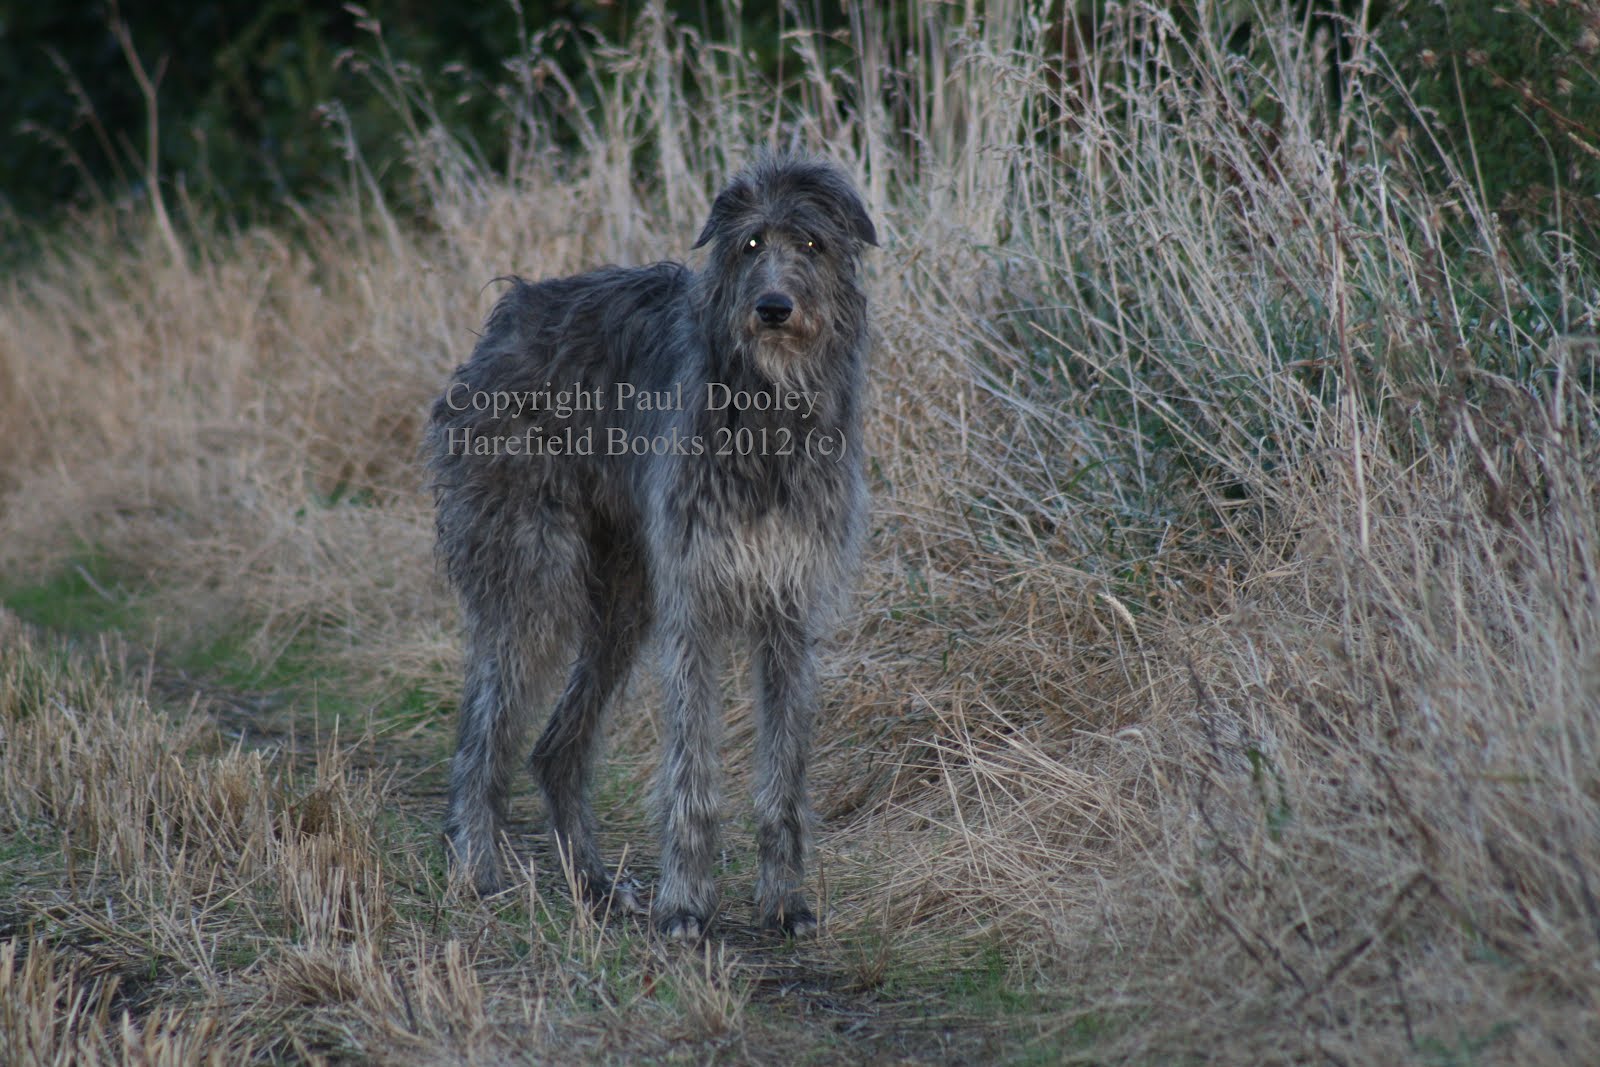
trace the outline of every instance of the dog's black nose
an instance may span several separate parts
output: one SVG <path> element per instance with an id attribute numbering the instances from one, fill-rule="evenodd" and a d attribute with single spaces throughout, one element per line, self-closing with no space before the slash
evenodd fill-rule
<path id="1" fill-rule="evenodd" d="M 756 304 L 756 311 L 763 324 L 769 326 L 779 326 L 786 322 L 793 309 L 793 302 L 782 293 L 770 292 L 759 297 Z"/>

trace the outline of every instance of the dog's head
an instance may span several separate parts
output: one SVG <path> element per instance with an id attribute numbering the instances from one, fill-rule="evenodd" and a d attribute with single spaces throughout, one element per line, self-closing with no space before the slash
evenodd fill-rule
<path id="1" fill-rule="evenodd" d="M 794 354 L 815 346 L 821 336 L 843 323 L 858 323 L 865 305 L 857 275 L 857 262 L 864 246 L 877 244 L 876 230 L 850 178 L 836 165 L 819 159 L 782 155 L 765 155 L 731 181 L 716 198 L 708 220 L 694 247 L 712 246 L 708 275 L 719 311 L 736 336 L 754 342 L 757 349 Z"/>

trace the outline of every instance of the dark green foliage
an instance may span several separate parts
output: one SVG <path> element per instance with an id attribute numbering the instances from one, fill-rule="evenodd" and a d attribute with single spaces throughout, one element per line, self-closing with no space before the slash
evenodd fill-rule
<path id="1" fill-rule="evenodd" d="M 491 167 L 504 162 L 506 111 L 497 90 L 513 81 L 508 69 L 529 35 L 559 27 L 544 43 L 544 53 L 575 74 L 582 67 L 577 44 L 594 38 L 625 39 L 638 15 L 634 6 L 594 0 L 537 3 L 424 4 L 411 0 L 372 0 L 361 8 L 302 0 L 200 4 L 142 0 L 111 8 L 101 4 L 0 4 L 0 219 L 42 220 L 73 204 L 142 195 L 145 105 L 112 27 L 118 18 L 127 24 L 138 59 L 158 82 L 159 156 L 161 180 L 226 217 L 242 221 L 333 189 L 348 174 L 341 132 L 329 128 L 324 106 L 336 102 L 347 117 L 354 143 L 391 192 L 402 179 L 406 114 L 385 95 L 394 85 L 370 70 L 381 49 L 424 90 L 457 140 L 478 147 Z M 725 29 L 722 7 L 682 0 L 666 5 L 674 16 L 713 35 Z M 774 15 L 746 16 L 744 28 L 761 64 L 777 55 L 777 21 Z"/>
<path id="2" fill-rule="evenodd" d="M 0 145 L 0 204 L 27 219 L 97 194 L 115 198 L 140 190 L 146 118 L 140 93 L 112 27 L 116 17 L 127 23 L 138 59 L 158 82 L 159 156 L 162 176 L 236 217 L 287 195 L 313 195 L 342 173 L 343 160 L 337 139 L 326 129 L 320 106 L 336 99 L 366 100 L 350 117 L 360 143 L 392 157 L 401 118 L 363 84 L 360 69 L 340 57 L 375 45 L 359 15 L 338 5 L 299 2 L 188 4 L 148 0 L 112 12 L 98 4 L 11 6 L 0 18 L 0 64 L 9 74 L 0 87 Z M 515 13 L 508 4 L 425 6 L 380 0 L 373 8 L 396 58 L 435 72 L 451 61 L 462 64 L 464 83 L 476 72 L 492 71 L 518 41 Z M 466 130 L 482 129 L 492 120 L 493 98 L 488 93 L 441 93 Z"/>
<path id="3" fill-rule="evenodd" d="M 1542 227 L 1560 213 L 1591 233 L 1600 230 L 1600 6 L 1600 0 L 1404 0 L 1380 27 L 1379 38 L 1420 107 L 1433 110 L 1458 157 L 1468 160 L 1468 131 L 1489 206 L 1508 217 Z"/>

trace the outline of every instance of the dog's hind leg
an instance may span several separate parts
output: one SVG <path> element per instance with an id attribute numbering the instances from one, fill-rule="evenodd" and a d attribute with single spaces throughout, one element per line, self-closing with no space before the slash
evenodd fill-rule
<path id="1" fill-rule="evenodd" d="M 451 767 L 445 834 L 450 861 L 482 895 L 496 892 L 503 886 L 497 852 L 505 820 L 511 777 L 521 763 L 528 727 L 566 660 L 575 611 L 585 610 L 581 569 L 586 554 L 570 523 L 548 508 L 539 508 L 504 526 L 484 525 L 495 534 L 474 545 L 474 582 L 465 586 L 464 604 L 467 626 L 465 681 L 459 716 L 457 749 Z"/>
<path id="2" fill-rule="evenodd" d="M 817 930 L 817 919 L 801 889 L 809 843 L 810 813 L 807 798 L 807 769 L 816 705 L 816 674 L 814 644 L 802 620 L 775 609 L 760 623 L 754 657 L 756 689 L 757 737 L 755 803 L 759 868 L 757 887 L 758 914 L 762 925 L 792 936 L 804 936 Z"/>
<path id="3" fill-rule="evenodd" d="M 545 651 L 513 635 L 481 627 L 468 637 L 464 692 L 459 714 L 457 750 L 452 761 L 445 835 L 453 868 L 466 874 L 477 893 L 490 895 L 503 887 L 497 850 L 505 821 L 511 778 L 518 766 L 532 708 L 541 700 L 541 676 L 552 666 Z"/>
<path id="4" fill-rule="evenodd" d="M 565 689 L 533 751 L 530 765 L 543 791 L 549 812 L 553 841 L 563 864 L 570 864 L 580 894 L 597 906 L 616 906 L 619 910 L 638 911 L 643 908 L 629 890 L 613 899 L 614 886 L 596 845 L 595 828 L 589 793 L 605 711 L 614 694 L 624 686 L 649 622 L 649 602 L 643 568 L 627 550 L 606 550 L 591 544 L 589 611 L 585 613 L 578 649 Z"/>

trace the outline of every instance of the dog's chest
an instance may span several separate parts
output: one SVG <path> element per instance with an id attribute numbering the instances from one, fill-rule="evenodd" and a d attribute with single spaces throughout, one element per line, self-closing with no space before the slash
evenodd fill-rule
<path id="1" fill-rule="evenodd" d="M 687 582 L 702 603 L 709 601 L 734 621 L 762 613 L 778 603 L 788 610 L 827 599 L 843 571 L 848 538 L 847 519 L 859 479 L 854 454 L 816 449 L 803 436 L 818 424 L 796 412 L 775 412 L 762 416 L 699 421 L 706 450 L 692 456 L 672 458 L 663 528 L 676 534 L 678 552 L 666 551 L 655 560 L 667 579 Z"/>
<path id="2" fill-rule="evenodd" d="M 700 581 L 710 584 L 717 593 L 727 598 L 727 608 L 742 609 L 768 602 L 775 596 L 790 600 L 815 586 L 821 563 L 831 547 L 818 530 L 789 508 L 771 510 L 755 518 L 732 518 L 719 529 L 701 528 L 701 536 L 693 539 L 689 562 Z"/>

